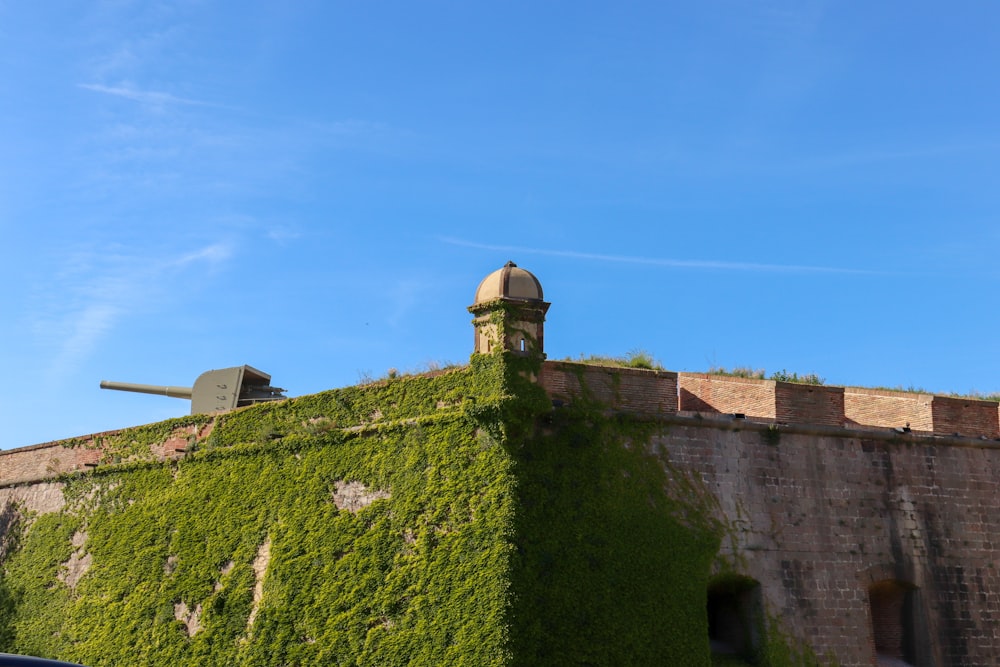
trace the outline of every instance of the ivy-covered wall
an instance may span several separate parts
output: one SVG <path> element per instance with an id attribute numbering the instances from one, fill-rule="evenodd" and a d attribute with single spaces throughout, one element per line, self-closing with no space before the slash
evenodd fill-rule
<path id="1" fill-rule="evenodd" d="M 697 482 L 671 473 L 667 458 L 646 445 L 664 426 L 643 419 L 606 416 L 601 405 L 583 399 L 557 411 L 537 384 L 538 361 L 501 355 L 475 355 L 469 367 L 431 377 L 398 378 L 240 410 L 217 419 L 178 461 L 144 460 L 143 432 L 132 433 L 111 456 L 123 462 L 61 479 L 66 502 L 59 511 L 37 512 L 9 503 L 0 516 L 0 650 L 73 660 L 90 665 L 686 665 L 710 665 L 705 606 L 707 580 L 725 533 Z M 147 434 L 173 433 L 171 425 L 150 428 Z"/>
<path id="2" fill-rule="evenodd" d="M 517 480 L 517 547 L 513 580 L 518 612 L 512 627 L 513 651 L 519 658 L 518 665 L 559 666 L 596 665 L 708 665 L 708 632 L 705 614 L 705 588 L 709 568 L 719 546 L 719 530 L 704 514 L 693 513 L 666 494 L 663 466 L 637 445 L 646 439 L 650 426 L 602 417 L 600 412 L 576 405 L 553 413 L 543 428 L 517 448 L 514 455 Z"/>
<path id="3" fill-rule="evenodd" d="M 0 650 L 69 659 L 91 665 L 299 665 L 510 664 L 508 622 L 513 486 L 510 457 L 474 416 L 477 400 L 488 405 L 496 367 L 345 389 L 239 411 L 220 418 L 211 434 L 180 462 L 138 461 L 64 479 L 67 503 L 61 511 L 11 520 L 8 535 L 20 537 L 5 559 L 0 589 Z"/>

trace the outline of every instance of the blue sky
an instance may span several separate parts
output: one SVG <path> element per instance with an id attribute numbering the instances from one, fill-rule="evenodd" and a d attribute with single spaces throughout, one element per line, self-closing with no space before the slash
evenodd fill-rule
<path id="1" fill-rule="evenodd" d="M 186 415 L 189 404 L 176 399 L 101 391 L 100 379 L 189 386 L 203 370 L 249 363 L 296 396 L 437 362 L 466 362 L 473 343 L 468 307 L 478 280 L 510 259 L 538 275 L 551 302 L 545 337 L 550 359 L 646 349 L 672 371 L 741 366 L 819 374 L 833 384 L 916 386 L 939 392 L 1000 392 L 996 298 L 1000 203 L 999 4 L 984 1 L 855 3 L 800 0 L 665 2 L 47 2 L 0 1 L 0 362 L 5 379 L 0 449 Z"/>

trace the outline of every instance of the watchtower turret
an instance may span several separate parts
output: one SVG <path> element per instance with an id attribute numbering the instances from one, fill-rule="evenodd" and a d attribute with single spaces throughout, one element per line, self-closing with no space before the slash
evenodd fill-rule
<path id="1" fill-rule="evenodd" d="M 468 309 L 474 316 L 473 322 L 475 333 L 474 353 L 489 354 L 499 348 L 523 356 L 532 356 L 544 359 L 544 328 L 545 314 L 551 304 L 544 301 L 541 284 L 533 274 L 508 261 L 504 266 L 483 279 L 476 290 L 474 302 Z"/>

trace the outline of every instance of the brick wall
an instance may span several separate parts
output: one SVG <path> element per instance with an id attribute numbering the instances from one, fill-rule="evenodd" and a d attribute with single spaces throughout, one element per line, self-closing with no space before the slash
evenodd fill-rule
<path id="1" fill-rule="evenodd" d="M 677 376 L 679 414 L 663 413 L 670 427 L 649 446 L 668 461 L 667 473 L 687 476 L 682 488 L 695 479 L 704 484 L 734 540 L 723 539 L 722 555 L 739 566 L 740 573 L 759 581 L 766 606 L 793 634 L 846 667 L 875 664 L 875 627 L 880 628 L 879 648 L 888 655 L 901 655 L 903 626 L 899 599 L 887 604 L 869 597 L 873 582 L 899 581 L 915 587 L 907 594 L 915 606 L 914 664 L 968 666 L 1000 664 L 1000 542 L 993 538 L 1000 533 L 1000 449 L 995 442 L 941 441 L 928 435 L 997 438 L 999 408 L 997 403 L 894 391 L 830 387 L 683 373 Z M 610 376 L 597 370 L 573 373 L 565 365 L 541 383 L 550 391 L 566 395 L 580 392 L 580 379 L 599 397 L 618 396 Z M 697 420 L 684 415 L 688 412 L 744 413 L 748 420 Z M 656 385 L 651 375 L 634 375 L 628 394 L 644 396 Z M 901 428 L 909 423 L 913 434 L 905 439 L 859 428 Z M 841 433 L 816 430 L 814 426 L 856 426 Z M 777 442 L 764 423 L 783 422 Z"/>
<path id="2" fill-rule="evenodd" d="M 873 643 L 877 654 L 900 659 L 905 658 L 903 646 L 905 636 L 904 625 L 904 603 L 906 592 L 905 588 L 895 581 L 883 581 L 872 585 L 869 589 L 869 598 L 873 632 Z"/>
<path id="3" fill-rule="evenodd" d="M 931 405 L 933 396 L 928 394 L 887 390 L 847 387 L 844 394 L 845 416 L 848 423 L 890 428 L 902 428 L 908 425 L 912 431 L 920 433 L 929 433 L 934 431 L 934 423 Z"/>
<path id="4" fill-rule="evenodd" d="M 1000 437 L 1000 424 L 998 424 L 998 404 L 993 402 L 941 396 L 933 396 L 932 407 L 934 433 L 955 434 L 968 437 L 982 437 L 993 439 Z"/>
<path id="5" fill-rule="evenodd" d="M 872 577 L 904 580 L 916 586 L 925 624 L 918 639 L 925 644 L 922 663 L 966 667 L 1000 664 L 1000 539 L 1000 450 L 991 443 L 965 446 L 943 445 L 928 437 L 899 442 L 886 435 L 863 437 L 847 431 L 841 436 L 819 436 L 783 427 L 778 443 L 766 438 L 766 425 L 693 419 L 680 416 L 650 446 L 656 455 L 667 457 L 666 471 L 698 482 L 715 498 L 718 515 L 730 527 L 719 552 L 743 574 L 759 581 L 768 612 L 778 617 L 791 634 L 809 643 L 820 656 L 828 654 L 845 667 L 872 666 L 875 650 L 869 595 Z"/>
<path id="6" fill-rule="evenodd" d="M 776 420 L 781 423 L 808 424 L 835 426 L 844 426 L 844 388 L 840 387 L 813 385 L 783 382 L 776 382 L 775 387 L 775 410 Z"/>
<path id="7" fill-rule="evenodd" d="M 910 428 L 912 432 L 975 438 L 1000 439 L 1000 408 L 996 402 L 888 390 L 814 385 L 732 377 L 712 374 L 679 373 L 677 379 L 679 389 L 678 408 L 682 412 L 741 414 L 754 421 L 833 426 L 854 426 L 884 428 Z"/>
<path id="8" fill-rule="evenodd" d="M 744 378 L 710 374 L 680 373 L 678 379 L 680 393 L 679 398 L 680 411 L 734 414 L 743 414 L 749 419 L 784 423 L 811 424 L 838 426 L 844 425 L 844 388 Z"/>
<path id="9" fill-rule="evenodd" d="M 45 443 L 16 449 L 0 451 L 0 487 L 55 478 L 60 475 L 86 470 L 109 462 L 101 443 L 123 431 L 109 431 L 70 440 Z M 213 421 L 200 428 L 193 426 L 180 427 L 162 442 L 152 444 L 148 454 L 144 458 L 163 460 L 182 456 L 188 445 L 188 437 L 195 434 L 200 439 L 206 438 L 214 425 Z"/>
<path id="10" fill-rule="evenodd" d="M 678 409 L 677 373 L 665 371 L 599 366 L 567 362 L 545 361 L 539 376 L 539 383 L 554 400 L 569 402 L 584 397 L 601 401 L 613 409 L 640 415 L 656 415 L 676 413 Z"/>
<path id="11" fill-rule="evenodd" d="M 79 471 L 97 465 L 101 455 L 100 451 L 79 446 L 75 447 L 67 447 L 57 442 L 53 442 L 11 450 L 0 451 L 0 483 L 5 484 L 21 483 L 55 477 L 61 474 Z"/>
<path id="12" fill-rule="evenodd" d="M 680 411 L 729 413 L 741 413 L 749 418 L 774 421 L 776 417 L 775 381 L 759 380 L 708 374 L 680 373 L 678 377 L 680 391 L 679 406 Z"/>

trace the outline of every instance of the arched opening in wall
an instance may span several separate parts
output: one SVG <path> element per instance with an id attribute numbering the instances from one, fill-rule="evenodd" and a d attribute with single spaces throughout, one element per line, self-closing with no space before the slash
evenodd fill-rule
<path id="1" fill-rule="evenodd" d="M 877 666 L 883 667 L 904 667 L 918 665 L 916 626 L 916 607 L 917 589 L 909 583 L 894 580 L 883 580 L 869 586 L 868 593 Z"/>
<path id="2" fill-rule="evenodd" d="M 709 641 L 714 664 L 739 665 L 760 665 L 765 626 L 760 585 L 752 578 L 729 574 L 716 577 L 710 581 L 707 593 L 707 609 Z"/>

